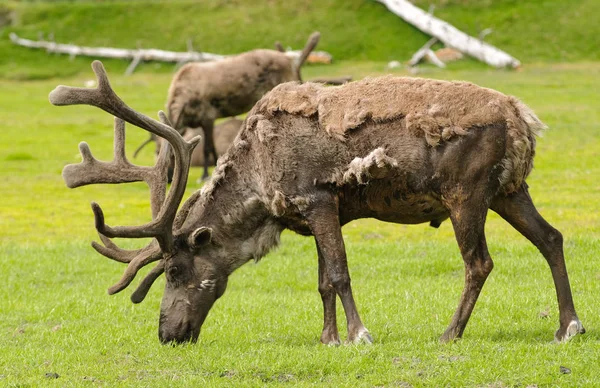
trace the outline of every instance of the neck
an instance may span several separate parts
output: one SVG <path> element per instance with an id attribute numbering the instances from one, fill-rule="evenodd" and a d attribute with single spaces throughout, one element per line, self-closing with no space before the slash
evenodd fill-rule
<path id="1" fill-rule="evenodd" d="M 219 255 L 224 261 L 230 273 L 249 260 L 258 261 L 279 243 L 279 237 L 284 228 L 273 216 L 268 205 L 264 202 L 261 188 L 257 186 L 260 180 L 251 169 L 245 168 L 249 163 L 232 162 L 230 154 L 226 154 L 220 159 L 211 179 L 200 192 L 190 199 L 189 211 L 183 224 L 182 229 L 191 231 L 200 226 L 205 226 L 213 228 L 213 239 L 217 244 L 214 249 L 220 250 Z M 241 152 L 235 152 L 236 157 L 240 157 Z"/>

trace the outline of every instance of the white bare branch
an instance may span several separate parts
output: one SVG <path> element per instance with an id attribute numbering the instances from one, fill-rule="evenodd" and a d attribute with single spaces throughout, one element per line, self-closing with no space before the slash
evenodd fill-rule
<path id="1" fill-rule="evenodd" d="M 474 37 L 471 37 L 450 24 L 435 17 L 423 10 L 413 5 L 407 0 L 375 0 L 385 5 L 392 12 L 399 16 L 407 22 L 413 25 L 422 31 L 438 39 L 448 47 L 452 47 L 485 63 L 498 68 L 507 67 L 516 68 L 520 66 L 520 61 L 501 50 Z"/>

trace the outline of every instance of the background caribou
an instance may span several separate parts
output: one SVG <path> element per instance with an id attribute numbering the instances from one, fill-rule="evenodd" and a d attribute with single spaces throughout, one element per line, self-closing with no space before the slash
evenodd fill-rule
<path id="1" fill-rule="evenodd" d="M 341 299 L 346 315 L 349 342 L 373 342 L 359 316 L 353 298 L 341 227 L 353 219 L 372 217 L 386 221 L 411 224 L 429 222 L 433 227 L 450 217 L 465 265 L 465 284 L 458 308 L 441 340 L 448 341 L 461 337 L 479 294 L 493 266 L 485 241 L 484 227 L 487 211 L 491 208 L 537 246 L 549 264 L 556 288 L 560 315 L 555 339 L 560 342 L 585 331 L 575 311 L 563 255 L 561 234 L 541 217 L 532 203 L 525 180 L 531 170 L 535 147 L 535 134 L 545 127 L 530 109 L 515 98 L 468 83 L 392 77 L 373 78 L 329 89 L 315 84 L 284 83 L 267 94 L 252 109 L 232 147 L 220 158 L 211 180 L 187 200 L 177 214 L 187 179 L 190 153 L 198 140 L 185 141 L 160 112 L 161 123 L 131 110 L 112 90 L 100 61 L 92 64 L 98 79 L 98 89 L 59 87 L 49 94 L 54 105 L 90 104 L 117 116 L 115 124 L 115 159 L 111 164 L 94 160 L 85 142 L 80 145 L 83 163 L 66 166 L 62 174 L 69 188 L 94 183 L 117 183 L 144 180 L 151 186 L 153 222 L 137 227 L 106 225 L 101 207 L 93 203 L 96 227 L 104 245 L 94 243 L 94 248 L 105 256 L 129 264 L 121 280 L 108 291 L 114 293 L 126 288 L 143 265 L 159 261 L 131 297 L 134 302 L 141 302 L 155 279 L 165 271 L 166 283 L 161 309 L 159 335 L 162 342 L 196 341 L 208 311 L 225 290 L 229 274 L 251 259 L 258 260 L 276 245 L 284 228 L 315 237 L 319 264 L 319 286 L 324 308 L 323 344 L 340 344 L 336 320 L 336 294 Z M 173 184 L 165 199 L 165 146 L 154 168 L 131 166 L 124 154 L 124 120 L 165 138 L 173 148 L 176 163 Z M 110 241 L 111 237 L 156 238 L 150 245 L 135 251 L 122 250 Z"/>
<path id="2" fill-rule="evenodd" d="M 278 44 L 278 50 L 257 49 L 215 62 L 199 62 L 189 63 L 181 67 L 174 76 L 168 92 L 167 109 L 169 120 L 178 131 L 182 132 L 186 127 L 202 129 L 204 134 L 203 143 L 203 151 L 204 167 L 202 179 L 207 179 L 210 154 L 216 161 L 218 157 L 214 147 L 213 132 L 214 121 L 219 118 L 234 116 L 248 112 L 263 95 L 278 84 L 294 80 L 301 81 L 301 67 L 318 43 L 321 34 L 314 32 L 309 38 L 297 61 L 285 54 L 283 48 Z"/>

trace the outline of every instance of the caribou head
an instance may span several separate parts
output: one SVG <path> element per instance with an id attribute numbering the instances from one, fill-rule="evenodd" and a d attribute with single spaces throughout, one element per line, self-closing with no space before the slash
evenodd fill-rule
<path id="1" fill-rule="evenodd" d="M 105 183 L 110 184 L 145 181 L 150 189 L 152 221 L 141 226 L 120 226 L 112 227 L 106 224 L 102 208 L 96 203 L 92 203 L 95 225 L 102 243 L 92 242 L 94 249 L 104 256 L 128 265 L 121 279 L 108 290 L 109 294 L 117 293 L 128 286 L 142 267 L 153 262 L 159 262 L 142 281 L 131 297 L 132 302 L 141 303 L 155 280 L 164 272 L 166 276 L 166 286 L 161 306 L 159 337 L 162 343 L 196 341 L 202 324 L 214 302 L 224 293 L 227 283 L 227 273 L 209 258 L 213 246 L 212 231 L 209 227 L 186 228 L 185 232 L 181 228 L 190 207 L 186 203 L 178 214 L 178 207 L 185 192 L 192 151 L 201 138 L 197 136 L 188 142 L 171 126 L 163 112 L 159 112 L 160 122 L 132 110 L 118 97 L 111 87 L 102 63 L 94 60 L 92 67 L 97 77 L 98 86 L 94 89 L 59 86 L 49 94 L 50 102 L 55 105 L 72 105 L 83 104 L 95 106 L 115 116 L 114 129 L 114 159 L 111 163 L 95 160 L 86 142 L 80 143 L 79 148 L 83 159 L 81 163 L 68 165 L 63 169 L 63 177 L 68 187 L 73 188 L 85 185 Z M 162 147 L 155 166 L 151 167 L 132 165 L 125 154 L 125 122 L 135 125 L 167 140 L 168 146 Z M 127 250 L 120 248 L 113 242 L 112 238 L 154 238 L 147 246 L 136 250 Z M 172 185 L 166 194 L 170 149 L 175 165 Z"/>

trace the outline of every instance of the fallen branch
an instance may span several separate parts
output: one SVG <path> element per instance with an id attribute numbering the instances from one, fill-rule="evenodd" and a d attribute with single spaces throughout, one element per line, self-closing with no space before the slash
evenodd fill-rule
<path id="1" fill-rule="evenodd" d="M 210 53 L 192 51 L 191 42 L 187 42 L 188 52 L 177 52 L 155 49 L 126 49 L 106 47 L 88 47 L 69 44 L 62 44 L 41 39 L 36 41 L 18 37 L 16 33 L 10 33 L 10 38 L 13 43 L 21 46 L 38 49 L 44 49 L 49 53 L 69 54 L 72 58 L 78 55 L 88 56 L 96 58 L 105 58 L 128 59 L 133 61 L 127 69 L 127 74 L 131 74 L 140 61 L 153 61 L 172 62 L 180 64 L 191 62 L 198 62 L 219 61 L 229 56 Z M 299 50 L 288 50 L 284 53 L 289 57 L 299 61 L 301 51 Z M 316 58 L 328 57 L 330 59 L 331 55 L 325 52 L 318 52 Z M 315 58 L 314 62 L 321 62 L 323 61 Z M 309 57 L 307 62 L 311 62 Z"/>
<path id="2" fill-rule="evenodd" d="M 149 61 L 179 62 L 181 61 L 188 62 L 190 61 L 201 62 L 221 60 L 227 56 L 215 54 L 199 52 L 176 52 L 154 49 L 125 49 L 105 47 L 92 47 L 78 46 L 70 44 L 63 44 L 42 40 L 36 41 L 18 37 L 15 33 L 11 33 L 10 38 L 12 42 L 18 45 L 31 48 L 45 49 L 50 53 L 55 53 L 66 54 L 74 56 L 80 55 L 94 57 L 125 59 L 129 59 L 133 60 L 138 56 L 140 60 Z"/>
<path id="3" fill-rule="evenodd" d="M 428 51 L 427 49 L 426 57 L 431 63 L 441 68 L 445 68 L 446 66 L 444 62 L 440 60 L 434 52 L 430 49 Z"/>
<path id="4" fill-rule="evenodd" d="M 509 67 L 516 68 L 520 66 L 520 61 L 501 50 L 478 39 L 470 36 L 459 30 L 450 24 L 434 17 L 423 10 L 415 6 L 406 0 L 375 0 L 385 5 L 392 12 L 399 16 L 404 20 L 418 28 L 422 31 L 438 39 L 447 46 L 455 48 L 490 65 L 498 68 L 505 67 Z"/>
<path id="5" fill-rule="evenodd" d="M 435 37 L 431 39 L 416 52 L 415 53 L 412 57 L 408 63 L 409 66 L 414 66 L 418 64 L 425 56 L 427 56 L 428 52 L 432 50 L 429 49 L 439 40 Z"/>

